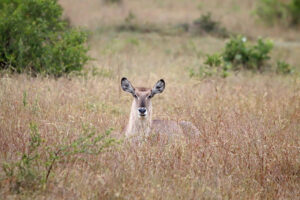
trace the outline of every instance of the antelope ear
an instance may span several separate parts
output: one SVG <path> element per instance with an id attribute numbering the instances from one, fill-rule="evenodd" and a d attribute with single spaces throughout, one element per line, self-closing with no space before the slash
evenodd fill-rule
<path id="1" fill-rule="evenodd" d="M 131 93 L 134 97 L 135 95 L 135 89 L 131 84 L 126 77 L 123 77 L 121 80 L 121 86 L 123 90 L 123 91 Z"/>
<path id="2" fill-rule="evenodd" d="M 160 79 L 154 86 L 151 92 L 150 98 L 151 96 L 152 98 L 155 94 L 162 93 L 164 91 L 165 87 L 165 81 L 162 79 Z"/>

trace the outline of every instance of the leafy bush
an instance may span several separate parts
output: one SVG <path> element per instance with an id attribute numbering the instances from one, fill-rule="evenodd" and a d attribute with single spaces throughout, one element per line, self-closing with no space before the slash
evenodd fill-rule
<path id="1" fill-rule="evenodd" d="M 44 145 L 44 141 L 41 136 L 35 123 L 30 123 L 30 138 L 28 147 L 25 153 L 23 153 L 19 160 L 3 164 L 2 167 L 5 174 L 3 178 L 9 181 L 10 190 L 20 194 L 24 190 L 35 190 L 44 186 L 48 181 L 50 175 L 53 170 L 56 163 L 60 160 L 65 159 L 69 159 L 73 156 L 80 154 L 89 154 L 96 155 L 108 148 L 116 143 L 116 140 L 110 137 L 111 130 L 106 131 L 104 134 L 98 134 L 94 128 L 89 126 L 83 126 L 83 132 L 82 136 L 68 144 L 54 146 Z"/>
<path id="2" fill-rule="evenodd" d="M 245 70 L 250 70 L 253 72 L 260 72 L 264 71 L 268 69 L 269 70 L 271 66 L 269 62 L 270 58 L 270 53 L 273 47 L 272 41 L 268 40 L 258 39 L 257 43 L 253 44 L 249 43 L 245 37 L 241 36 L 237 36 L 232 38 L 227 42 L 223 51 L 219 54 L 216 53 L 211 55 L 207 55 L 204 65 L 200 66 L 198 72 L 190 68 L 190 76 L 202 77 L 213 76 L 218 76 L 225 77 L 229 76 L 232 71 Z M 276 71 L 277 73 L 286 74 L 292 73 L 293 71 L 290 65 L 282 61 L 278 61 Z"/>
<path id="3" fill-rule="evenodd" d="M 226 29 L 227 28 L 221 27 L 220 23 L 212 19 L 211 14 L 212 13 L 206 13 L 208 14 L 201 15 L 200 18 L 197 19 L 193 22 L 194 26 L 194 27 L 197 33 L 206 33 L 213 34 L 217 36 L 224 37 L 228 37 L 229 34 L 228 33 Z"/>
<path id="4" fill-rule="evenodd" d="M 228 42 L 226 44 L 224 52 L 222 53 L 224 61 L 233 63 L 235 67 L 236 66 L 240 64 L 243 64 L 248 62 L 249 49 L 246 46 L 246 38 L 241 36 L 237 36 L 239 37 L 233 38 Z"/>
<path id="5" fill-rule="evenodd" d="M 238 36 L 233 38 L 228 42 L 227 42 L 223 53 L 222 54 L 225 63 L 231 63 L 234 69 L 244 68 L 256 71 L 257 70 L 261 71 L 265 65 L 266 61 L 270 59 L 270 58 L 269 54 L 273 47 L 273 45 L 272 41 L 268 40 L 266 40 L 258 39 L 257 44 L 253 45 L 252 45 L 248 43 L 246 38 L 241 36 Z"/>
<path id="6" fill-rule="evenodd" d="M 260 0 L 255 11 L 255 12 L 259 17 L 267 23 L 272 25 L 278 23 L 282 25 L 286 25 L 287 24 L 292 26 L 299 25 L 300 21 L 300 0 L 290 0 L 289 2 L 285 2 L 280 0 Z"/>
<path id="7" fill-rule="evenodd" d="M 85 43 L 87 39 L 87 35 L 84 31 L 69 28 L 67 22 L 62 20 L 62 9 L 56 0 L 2 0 L 0 3 L 0 69 L 9 69 L 16 72 L 21 72 L 28 71 L 34 74 L 38 73 L 51 74 L 57 76 L 74 71 L 80 71 L 89 58 L 86 54 L 87 50 Z"/>

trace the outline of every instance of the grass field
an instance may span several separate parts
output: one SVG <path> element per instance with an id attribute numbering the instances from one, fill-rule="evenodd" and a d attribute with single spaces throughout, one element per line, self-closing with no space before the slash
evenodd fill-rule
<path id="1" fill-rule="evenodd" d="M 121 4 L 106 4 L 101 1 L 59 0 L 73 26 L 83 26 L 90 30 L 89 53 L 95 59 L 85 67 L 88 72 L 78 76 L 72 75 L 56 79 L 49 77 L 31 77 L 27 75 L 1 74 L 0 83 L 0 163 L 13 163 L 21 159 L 22 153 L 30 151 L 30 124 L 35 123 L 41 138 L 41 144 L 38 148 L 39 155 L 30 166 L 26 165 L 33 173 L 21 176 L 8 176 L 3 167 L 0 168 L 0 199 L 254 199 L 300 199 L 300 75 L 300 46 L 299 29 L 286 30 L 279 27 L 265 27 L 251 14 L 256 2 L 249 0 L 239 1 L 231 0 L 225 3 L 221 0 L 199 1 L 159 1 L 155 0 L 125 1 Z M 240 72 L 225 79 L 216 77 L 202 79 L 190 78 L 189 69 L 197 69 L 203 64 L 206 54 L 220 51 L 227 40 L 207 35 L 196 36 L 189 33 L 170 33 L 168 27 L 183 23 L 191 23 L 203 13 L 211 12 L 216 19 L 231 32 L 244 34 L 254 40 L 261 36 L 267 36 L 273 39 L 275 44 L 271 62 L 275 63 L 276 59 L 283 59 L 295 67 L 296 74 L 286 76 L 273 73 L 256 74 L 249 72 Z M 147 141 L 138 145 L 122 139 L 122 131 L 128 121 L 132 96 L 120 89 L 120 80 L 123 76 L 127 77 L 134 85 L 152 87 L 156 81 L 163 77 L 166 82 L 166 90 L 153 98 L 153 118 L 191 121 L 202 132 L 200 137 L 170 143 L 161 143 L 154 140 Z M 93 130 L 100 134 L 111 128 L 115 129 L 111 135 L 121 141 L 96 155 L 84 153 L 73 155 L 66 155 L 55 163 L 47 182 L 39 181 L 46 172 L 45 163 L 49 150 L 71 143 L 88 131 Z M 118 31 L 114 28 L 122 24 L 130 12 L 134 13 L 136 24 L 158 27 L 160 31 L 141 32 Z"/>

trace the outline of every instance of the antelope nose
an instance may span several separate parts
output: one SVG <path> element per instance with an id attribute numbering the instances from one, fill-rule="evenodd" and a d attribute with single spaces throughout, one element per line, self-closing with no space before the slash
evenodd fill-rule
<path id="1" fill-rule="evenodd" d="M 146 108 L 145 107 L 141 107 L 137 110 L 142 114 L 145 114 L 146 110 Z"/>

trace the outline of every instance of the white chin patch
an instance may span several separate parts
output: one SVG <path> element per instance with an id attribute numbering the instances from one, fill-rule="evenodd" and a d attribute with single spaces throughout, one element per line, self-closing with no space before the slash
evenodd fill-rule
<path id="1" fill-rule="evenodd" d="M 147 111 L 143 114 L 142 114 L 139 112 L 138 114 L 139 118 L 146 118 L 147 116 Z"/>

